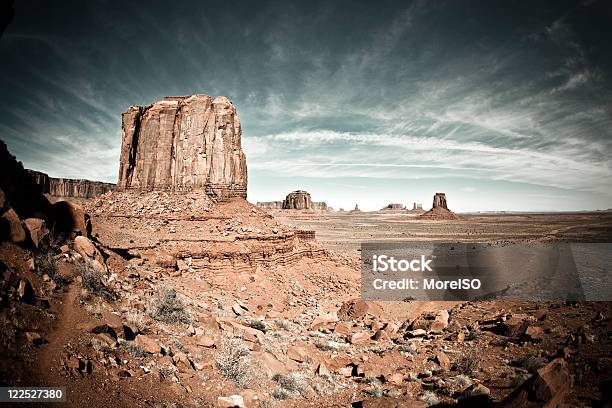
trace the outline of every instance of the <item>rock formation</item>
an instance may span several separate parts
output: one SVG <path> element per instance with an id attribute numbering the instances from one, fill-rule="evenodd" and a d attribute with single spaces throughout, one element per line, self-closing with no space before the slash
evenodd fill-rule
<path id="1" fill-rule="evenodd" d="M 423 210 L 422 205 L 423 204 L 414 202 L 413 205 L 412 211 L 419 211 Z"/>
<path id="2" fill-rule="evenodd" d="M 446 209 L 448 209 L 447 204 L 445 193 L 435 193 L 433 201 L 433 208 L 437 208 L 440 207 Z"/>
<path id="3" fill-rule="evenodd" d="M 433 204 L 432 209 L 426 212 L 419 217 L 425 219 L 440 220 L 457 220 L 461 218 L 447 208 L 447 202 L 445 193 L 435 193 L 433 200 Z"/>
<path id="4" fill-rule="evenodd" d="M 267 202 L 257 202 L 256 206 L 263 209 L 270 210 L 279 210 L 283 208 L 283 201 L 271 201 Z"/>
<path id="5" fill-rule="evenodd" d="M 310 194 L 308 192 L 301 190 L 297 190 L 288 194 L 283 203 L 282 209 L 305 210 L 312 209 L 312 203 Z"/>
<path id="6" fill-rule="evenodd" d="M 405 206 L 403 204 L 399 203 L 391 203 L 380 210 L 382 211 L 396 211 L 405 210 Z"/>
<path id="7" fill-rule="evenodd" d="M 327 205 L 327 203 L 322 201 L 318 202 L 313 201 L 312 204 L 312 209 L 316 211 L 323 212 L 333 211 L 333 209 Z"/>
<path id="8" fill-rule="evenodd" d="M 111 183 L 107 183 L 82 179 L 74 179 L 56 178 L 50 177 L 46 174 L 38 171 L 27 169 L 27 172 L 41 188 L 42 192 L 55 197 L 68 198 L 83 198 L 87 199 L 95 197 L 116 189 L 116 185 Z"/>
<path id="9" fill-rule="evenodd" d="M 235 108 L 228 98 L 220 96 L 213 99 L 207 95 L 200 94 L 191 96 L 167 97 L 146 107 L 132 106 L 122 116 L 122 141 L 118 182 L 118 190 L 122 191 L 134 189 L 144 191 L 158 190 L 187 191 L 202 189 L 209 195 L 222 200 L 233 197 L 246 197 L 247 183 L 247 172 L 246 159 L 241 147 L 241 124 Z"/>

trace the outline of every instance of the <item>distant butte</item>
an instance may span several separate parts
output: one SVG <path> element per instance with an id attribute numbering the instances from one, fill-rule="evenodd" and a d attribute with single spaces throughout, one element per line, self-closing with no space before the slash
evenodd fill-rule
<path id="1" fill-rule="evenodd" d="M 433 200 L 433 204 L 432 209 L 419 216 L 423 219 L 440 220 L 458 220 L 461 218 L 448 209 L 446 196 L 445 193 L 435 193 Z"/>

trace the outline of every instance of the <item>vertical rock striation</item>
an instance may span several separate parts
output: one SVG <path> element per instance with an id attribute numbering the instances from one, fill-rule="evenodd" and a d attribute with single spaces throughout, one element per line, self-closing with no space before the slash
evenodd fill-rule
<path id="1" fill-rule="evenodd" d="M 132 106 L 122 116 L 122 141 L 118 187 L 120 191 L 133 189 L 146 191 L 157 190 L 186 191 L 197 189 L 204 189 L 206 193 L 219 199 L 238 197 L 246 198 L 247 180 L 246 158 L 241 148 L 241 124 L 235 108 L 228 98 L 220 96 L 213 99 L 209 96 L 202 94 L 182 97 L 167 97 L 146 107 Z"/>
<path id="2" fill-rule="evenodd" d="M 47 174 L 34 170 L 26 169 L 27 174 L 39 185 L 43 193 L 56 197 L 69 198 L 93 198 L 116 189 L 116 185 L 111 183 L 107 183 L 82 179 L 70 179 L 49 177 Z"/>
<path id="3" fill-rule="evenodd" d="M 445 193 L 435 193 L 433 200 L 433 208 L 438 208 L 438 207 L 446 209 L 448 209 L 447 204 Z"/>
<path id="4" fill-rule="evenodd" d="M 283 209 L 306 210 L 312 209 L 312 202 L 310 194 L 308 192 L 301 190 L 297 190 L 288 194 L 283 202 Z"/>

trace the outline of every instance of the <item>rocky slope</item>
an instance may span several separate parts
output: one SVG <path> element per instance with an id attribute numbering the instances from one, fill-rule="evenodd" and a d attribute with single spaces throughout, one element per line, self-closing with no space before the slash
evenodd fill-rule
<path id="1" fill-rule="evenodd" d="M 201 94 L 182 97 L 169 97 L 145 107 L 132 106 L 122 115 L 122 141 L 118 187 L 119 191 L 132 190 L 150 191 L 155 190 L 188 191 L 196 189 L 202 189 L 211 196 L 222 199 L 233 197 L 246 197 L 247 181 L 246 159 L 241 147 L 241 124 L 234 105 L 225 97 L 220 96 L 215 98 Z"/>

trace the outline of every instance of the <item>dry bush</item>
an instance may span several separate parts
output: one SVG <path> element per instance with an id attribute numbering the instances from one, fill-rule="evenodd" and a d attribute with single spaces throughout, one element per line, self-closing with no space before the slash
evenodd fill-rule
<path id="1" fill-rule="evenodd" d="M 223 337 L 221 343 L 220 347 L 215 356 L 216 361 L 220 370 L 224 377 L 234 382 L 240 388 L 245 388 L 250 384 L 253 374 L 253 370 L 249 356 L 250 350 L 239 339 L 230 337 Z"/>
<path id="2" fill-rule="evenodd" d="M 274 381 L 279 385 L 281 389 L 287 391 L 291 393 L 299 393 L 303 391 L 306 387 L 304 376 L 298 372 L 291 372 L 287 375 L 285 375 L 278 373 L 273 376 L 272 379 Z"/>
<path id="3" fill-rule="evenodd" d="M 102 273 L 94 269 L 89 262 L 77 263 L 73 272 L 77 275 L 81 277 L 81 286 L 91 294 L 98 296 L 110 302 L 115 300 L 115 295 L 102 281 Z"/>
<path id="4" fill-rule="evenodd" d="M 426 391 L 421 395 L 419 399 L 424 402 L 427 406 L 432 406 L 436 405 L 440 402 L 438 397 L 434 392 L 430 391 Z"/>
<path id="5" fill-rule="evenodd" d="M 183 323 L 188 324 L 192 322 L 191 316 L 189 314 L 186 310 L 183 300 L 179 297 L 175 290 L 171 288 L 161 288 L 152 301 L 148 313 L 151 318 L 162 322 L 175 324 L 176 323 Z"/>
<path id="6" fill-rule="evenodd" d="M 467 351 L 456 361 L 455 366 L 456 370 L 463 374 L 470 376 L 477 370 L 480 365 L 481 361 L 481 355 L 474 351 Z"/>
<path id="7" fill-rule="evenodd" d="M 135 357 L 145 357 L 150 354 L 143 350 L 140 346 L 136 345 L 133 341 L 125 341 L 121 342 L 120 347 L 131 355 Z"/>

